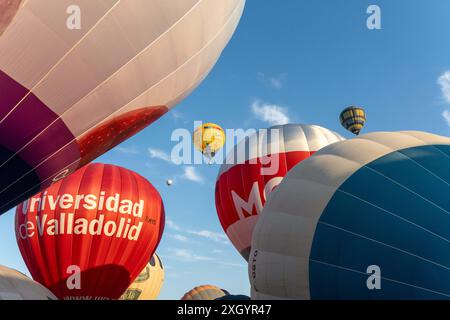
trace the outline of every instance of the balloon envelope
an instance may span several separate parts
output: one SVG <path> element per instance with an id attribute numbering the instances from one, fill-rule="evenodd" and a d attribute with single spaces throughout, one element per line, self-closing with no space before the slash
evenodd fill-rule
<path id="1" fill-rule="evenodd" d="M 211 159 L 215 156 L 216 152 L 222 148 L 225 143 L 225 133 L 223 129 L 219 125 L 212 123 L 207 123 L 200 126 L 194 131 L 193 138 L 193 142 L 196 149 L 201 152 L 208 158 Z"/>
<path id="2" fill-rule="evenodd" d="M 309 157 L 318 150 L 330 144 L 345 139 L 336 133 L 322 127 L 314 125 L 292 124 L 275 126 L 252 135 L 236 145 L 227 157 L 226 163 L 222 165 L 217 179 L 215 192 L 217 213 L 222 226 L 232 243 L 245 259 L 248 260 L 251 244 L 252 232 L 255 224 L 269 194 L 280 182 L 289 170 L 298 163 Z"/>
<path id="3" fill-rule="evenodd" d="M 155 121 L 195 89 L 211 70 L 236 28 L 244 7 L 244 0 L 141 0 L 125 1 L 113 0 L 103 1 L 81 0 L 74 5 L 73 0 L 48 0 L 44 1 L 25 1 L 17 13 L 14 21 L 0 38 L 0 177 L 0 213 L 4 212 L 109 150 Z"/>
<path id="4" fill-rule="evenodd" d="M 340 117 L 340 122 L 343 127 L 347 130 L 351 132 L 356 135 L 358 135 L 364 126 L 366 122 L 366 114 L 364 108 L 352 106 L 345 109 L 341 112 Z"/>
<path id="5" fill-rule="evenodd" d="M 14 17 L 19 9 L 22 0 L 0 0 L 0 37 L 12 21 Z"/>
<path id="6" fill-rule="evenodd" d="M 149 261 L 161 238 L 164 226 L 164 210 L 161 198 L 157 191 L 146 179 L 131 171 L 117 166 L 94 163 L 84 167 L 18 206 L 16 212 L 16 236 L 19 248 L 26 264 L 34 279 L 47 287 L 60 299 L 118 299 Z"/>
<path id="7" fill-rule="evenodd" d="M 155 300 L 158 296 L 160 292 L 163 285 L 164 279 L 164 270 L 163 265 L 158 255 L 155 253 L 152 257 L 149 262 L 121 297 L 120 300 Z"/>
<path id="8" fill-rule="evenodd" d="M 0 300 L 57 300 L 57 298 L 47 289 L 40 284 L 30 279 L 23 274 L 13 269 L 8 268 L 4 266 L 0 266 Z"/>
<path id="9" fill-rule="evenodd" d="M 323 149 L 291 170 L 266 204 L 254 232 L 249 267 L 249 274 L 253 299 L 450 299 L 450 261 L 449 257 L 450 221 L 450 138 L 422 132 L 385 132 L 368 134 L 357 138 L 337 143 Z"/>
<path id="10" fill-rule="evenodd" d="M 182 300 L 215 300 L 215 299 L 223 297 L 229 294 L 229 293 L 224 290 L 219 288 L 219 287 L 212 285 L 203 285 L 194 288 L 185 294 L 181 299 Z"/>

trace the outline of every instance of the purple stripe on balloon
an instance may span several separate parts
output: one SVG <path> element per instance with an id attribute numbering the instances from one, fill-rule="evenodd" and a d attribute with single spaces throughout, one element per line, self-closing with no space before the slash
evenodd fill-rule
<path id="1" fill-rule="evenodd" d="M 67 176 L 75 171 L 79 168 L 79 156 L 74 157 L 76 151 L 78 151 L 78 146 L 75 140 L 70 145 L 63 149 L 57 152 L 48 160 L 40 166 L 36 168 L 36 172 L 41 179 L 42 182 L 41 189 L 47 188 L 53 183 Z"/>
<path id="2" fill-rule="evenodd" d="M 24 99 L 0 125 L 0 142 L 10 150 L 15 151 L 19 150 L 40 133 L 51 123 L 59 117 L 31 93 Z"/>
<path id="3" fill-rule="evenodd" d="M 71 136 L 69 136 L 68 132 L 70 133 L 64 123 L 58 120 L 55 124 L 50 127 L 43 133 L 19 153 L 19 156 L 33 167 L 35 167 L 36 172 L 42 181 L 54 176 L 67 169 L 72 173 L 78 165 L 80 153 L 77 141 Z M 75 160 L 76 164 L 71 165 Z M 41 164 L 40 163 L 45 160 L 45 162 Z"/>
<path id="4" fill-rule="evenodd" d="M 3 119 L 17 104 L 28 92 L 28 90 L 15 81 L 5 73 L 0 70 L 0 119 Z"/>
<path id="5" fill-rule="evenodd" d="M 6 115 L 22 98 L 23 100 L 7 117 L 0 125 L 0 144 L 12 152 L 19 153 L 14 157 L 19 157 L 26 162 L 29 166 L 33 168 L 49 157 L 51 158 L 42 165 L 36 168 L 36 172 L 43 181 L 75 161 L 80 158 L 80 152 L 74 136 L 59 116 L 41 101 L 32 93 L 23 99 L 28 91 L 16 81 L 4 73 L 0 71 L 0 113 Z M 55 156 L 51 157 L 55 152 L 59 152 Z M 62 151 L 57 151 L 67 145 Z"/>

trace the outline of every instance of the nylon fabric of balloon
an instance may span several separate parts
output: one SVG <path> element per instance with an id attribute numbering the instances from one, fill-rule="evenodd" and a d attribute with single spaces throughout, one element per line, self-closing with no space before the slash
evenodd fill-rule
<path id="1" fill-rule="evenodd" d="M 219 288 L 219 287 L 212 285 L 202 285 L 204 286 L 199 286 L 194 288 L 185 294 L 181 299 L 182 300 L 215 300 L 230 294 L 224 290 Z"/>
<path id="2" fill-rule="evenodd" d="M 207 158 L 211 160 L 215 156 L 216 152 L 222 148 L 225 143 L 226 138 L 224 130 L 218 125 L 213 123 L 207 123 L 198 127 L 194 132 L 193 136 L 193 140 L 195 148 L 204 154 Z"/>
<path id="3" fill-rule="evenodd" d="M 400 132 L 377 132 L 334 144 L 323 149 L 291 170 L 266 204 L 253 234 L 252 251 L 249 263 L 249 276 L 254 299 L 450 299 L 450 215 L 450 138 L 417 131 Z"/>
<path id="4" fill-rule="evenodd" d="M 316 125 L 296 124 L 288 124 L 280 126 L 275 126 L 265 130 L 261 130 L 250 136 L 234 147 L 226 159 L 226 163 L 222 165 L 216 181 L 215 194 L 215 201 L 218 216 L 223 229 L 234 246 L 241 254 L 246 261 L 248 261 L 251 245 L 252 232 L 265 203 L 271 192 L 282 180 L 288 171 L 298 163 L 308 158 L 318 150 L 330 144 L 344 139 L 340 135 L 325 128 Z"/>
<path id="5" fill-rule="evenodd" d="M 57 300 L 57 298 L 46 288 L 40 284 L 32 280 L 25 275 L 16 270 L 4 266 L 0 266 L 0 300 Z"/>
<path id="6" fill-rule="evenodd" d="M 12 22 L 16 14 L 19 9 L 22 2 L 22 0 L 0 0 L 0 37 Z"/>
<path id="7" fill-rule="evenodd" d="M 363 108 L 357 107 L 349 107 L 341 112 L 340 117 L 340 122 L 343 127 L 347 130 L 351 132 L 356 135 L 359 135 L 366 122 L 366 114 Z"/>
<path id="8" fill-rule="evenodd" d="M 48 288 L 60 299 L 83 299 L 87 300 L 118 299 L 144 268 L 157 248 L 163 232 L 165 218 L 162 200 L 158 192 L 144 177 L 124 168 L 105 164 L 93 163 L 83 167 L 70 176 L 54 184 L 18 206 L 16 210 L 16 239 L 23 258 L 33 278 Z"/>
<path id="9" fill-rule="evenodd" d="M 4 212 L 91 161 L 148 126 L 189 95 L 207 75 L 218 59 L 236 29 L 244 7 L 245 0 L 78 0 L 75 5 L 71 0 L 24 1 L 13 20 L 0 37 L 0 145 L 0 213 Z M 68 28 L 67 22 L 77 18 L 77 7 L 81 13 L 81 29 Z"/>
<path id="10" fill-rule="evenodd" d="M 158 255 L 155 253 L 149 262 L 146 266 L 121 297 L 120 300 L 154 300 L 158 297 L 163 285 L 164 281 L 164 270 L 163 265 Z"/>

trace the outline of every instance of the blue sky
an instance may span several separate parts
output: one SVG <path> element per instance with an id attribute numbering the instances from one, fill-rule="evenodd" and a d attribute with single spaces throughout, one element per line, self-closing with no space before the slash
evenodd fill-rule
<path id="1" fill-rule="evenodd" d="M 386 0 L 382 1 L 348 0 L 248 0 L 241 22 L 235 35 L 213 71 L 199 88 L 167 115 L 139 134 L 103 156 L 97 161 L 120 165 L 137 172 L 149 179 L 160 192 L 165 203 L 167 223 L 162 242 L 157 250 L 166 268 L 166 279 L 160 299 L 178 299 L 192 287 L 203 284 L 215 284 L 235 294 L 250 294 L 246 263 L 227 240 L 217 217 L 214 201 L 214 185 L 219 165 L 176 166 L 165 159 L 175 144 L 170 138 L 173 131 L 178 128 L 194 129 L 192 122 L 196 120 L 219 123 L 223 128 L 263 128 L 279 122 L 297 122 L 322 125 L 350 138 L 338 121 L 339 112 L 348 105 L 354 104 L 366 107 L 368 119 L 364 132 L 377 131 L 422 130 L 448 136 L 450 132 L 450 44 L 447 33 L 450 29 L 450 2 L 446 0 Z M 13 211 L 0 217 L 0 263 L 27 272 L 15 242 Z M 379 5 L 382 11 L 382 30 L 368 30 L 366 26 L 366 8 L 373 3 Z M 164 182 L 169 178 L 176 180 L 172 187 L 167 187 Z"/>

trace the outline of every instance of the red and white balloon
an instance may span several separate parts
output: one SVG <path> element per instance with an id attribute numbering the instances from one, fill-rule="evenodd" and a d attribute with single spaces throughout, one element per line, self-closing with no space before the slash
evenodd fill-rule
<path id="1" fill-rule="evenodd" d="M 340 135 L 325 128 L 315 125 L 289 124 L 280 126 L 275 126 L 266 130 L 262 130 L 238 144 L 227 157 L 226 162 L 221 168 L 217 179 L 215 192 L 217 212 L 222 226 L 232 243 L 245 259 L 248 260 L 251 244 L 253 229 L 261 212 L 266 200 L 270 193 L 281 181 L 288 171 L 298 163 L 309 157 L 322 148 L 330 144 L 344 139 Z"/>

